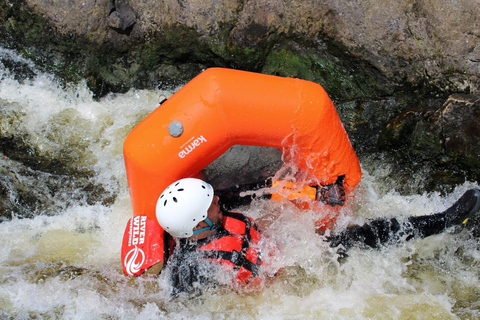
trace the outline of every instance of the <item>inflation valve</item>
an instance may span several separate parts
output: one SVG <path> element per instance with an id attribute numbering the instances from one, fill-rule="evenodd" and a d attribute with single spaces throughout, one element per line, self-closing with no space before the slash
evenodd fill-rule
<path id="1" fill-rule="evenodd" d="M 184 129 L 182 123 L 179 121 L 173 121 L 169 124 L 168 129 L 168 131 L 172 137 L 178 137 L 181 135 L 182 135 Z"/>

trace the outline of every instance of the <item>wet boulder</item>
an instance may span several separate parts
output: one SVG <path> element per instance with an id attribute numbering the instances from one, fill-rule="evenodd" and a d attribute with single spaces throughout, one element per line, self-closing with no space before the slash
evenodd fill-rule
<path id="1" fill-rule="evenodd" d="M 431 173 L 431 178 L 436 184 L 447 183 L 460 183 L 466 180 L 480 180 L 480 124 L 478 120 L 480 116 L 480 94 L 452 94 L 443 104 L 411 108 L 404 111 L 389 124 L 382 133 L 381 144 L 383 149 L 393 148 L 401 151 L 397 153 L 399 157 L 411 162 L 430 163 L 434 169 Z"/>
<path id="2" fill-rule="evenodd" d="M 131 32 L 136 21 L 136 13 L 127 0 L 110 0 L 109 6 L 108 23 L 109 26 L 114 29 L 121 33 L 127 33 Z"/>

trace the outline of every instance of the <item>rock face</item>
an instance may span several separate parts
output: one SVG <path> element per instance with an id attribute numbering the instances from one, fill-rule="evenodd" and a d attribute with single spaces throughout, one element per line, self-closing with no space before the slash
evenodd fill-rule
<path id="1" fill-rule="evenodd" d="M 86 39 L 97 47 L 112 47 L 124 51 L 140 42 L 170 42 L 185 54 L 184 62 L 197 55 L 210 53 L 227 62 L 231 48 L 257 51 L 257 61 L 232 61 L 240 66 L 253 63 L 260 70 L 271 52 L 283 48 L 289 51 L 311 55 L 333 49 L 335 56 L 345 55 L 354 63 L 365 63 L 394 83 L 428 84 L 438 90 L 446 92 L 478 92 L 480 88 L 480 27 L 477 21 L 480 14 L 480 7 L 477 0 L 441 1 L 437 0 L 425 1 L 400 0 L 374 1 L 314 1 L 254 0 L 250 1 L 174 0 L 157 1 L 153 0 L 79 0 L 59 1 L 26 0 L 25 5 L 36 15 L 45 17 L 58 34 L 69 35 Z M 192 43 L 185 42 L 185 34 L 196 36 L 196 41 Z"/>
<path id="2" fill-rule="evenodd" d="M 435 119 L 438 124 L 438 129 L 443 136 L 444 148 L 446 155 L 454 158 L 457 162 L 466 166 L 479 166 L 480 144 L 480 95 L 461 95 L 457 94 L 451 96 L 437 113 Z"/>
<path id="3" fill-rule="evenodd" d="M 434 106 L 422 109 L 413 109 L 407 110 L 397 117 L 388 125 L 383 133 L 381 145 L 385 148 L 401 149 L 404 157 L 419 160 L 421 164 L 431 163 L 434 168 L 428 184 L 433 185 L 441 181 L 453 184 L 465 181 L 466 172 L 470 172 L 471 179 L 480 181 L 480 165 L 479 161 L 480 151 L 480 95 L 455 94 L 448 97 L 444 104 L 438 107 Z"/>
<path id="4" fill-rule="evenodd" d="M 5 0 L 0 3 L 0 37 L 3 46 L 16 49 L 66 82 L 86 79 L 91 90 L 99 97 L 110 92 L 124 92 L 132 88 L 148 88 L 174 86 L 185 83 L 207 67 L 220 66 L 306 79 L 321 84 L 334 100 L 357 153 L 362 157 L 372 152 L 402 150 L 404 162 L 401 167 L 409 167 L 412 161 L 434 163 L 437 182 L 458 183 L 457 176 L 478 180 L 480 176 L 479 155 L 478 95 L 480 91 L 480 7 L 477 0 L 440 1 L 384 0 L 347 1 L 327 0 L 316 1 L 256 0 L 134 0 Z M 222 164 L 217 171 L 209 171 L 212 177 L 224 175 Z M 18 77 L 30 77 L 32 72 L 26 71 Z M 11 69 L 22 72 L 22 67 L 13 65 Z"/>
<path id="5" fill-rule="evenodd" d="M 425 110 L 408 110 L 396 118 L 392 123 L 387 126 L 387 130 L 393 138 L 388 140 L 399 146 L 408 146 L 411 155 L 428 159 L 436 159 L 441 162 L 440 158 L 447 157 L 454 159 L 457 163 L 468 166 L 475 166 L 480 154 L 480 124 L 478 120 L 480 116 L 480 95 L 455 94 L 450 96 L 442 106 Z"/>

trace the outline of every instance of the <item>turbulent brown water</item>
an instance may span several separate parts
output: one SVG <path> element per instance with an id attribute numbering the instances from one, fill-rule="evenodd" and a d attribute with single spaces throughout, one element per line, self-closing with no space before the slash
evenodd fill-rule
<path id="1" fill-rule="evenodd" d="M 86 177 L 92 185 L 101 185 L 105 194 L 115 195 L 112 201 L 88 201 L 90 192 L 80 185 L 63 183 L 56 185 L 56 192 L 45 192 L 55 175 L 22 168 L 22 164 L 2 156 L 0 162 L 4 175 L 0 181 L 8 186 L 8 177 L 13 177 L 45 199 L 39 207 L 24 207 L 22 212 L 10 212 L 14 217 L 0 223 L 0 318 L 134 319 L 466 319 L 480 318 L 480 241 L 467 231 L 450 232 L 377 250 L 351 249 L 348 259 L 339 262 L 336 254 L 313 229 L 315 215 L 311 212 L 300 212 L 288 204 L 259 201 L 240 209 L 258 220 L 272 212 L 278 213 L 265 233 L 283 248 L 283 253 L 272 262 L 274 267 L 283 268 L 279 275 L 259 290 L 248 292 L 226 288 L 213 289 L 196 298 L 171 300 L 169 293 L 170 289 L 164 275 L 157 277 L 126 278 L 122 273 L 119 256 L 124 228 L 132 213 L 127 187 L 122 154 L 122 143 L 130 129 L 156 107 L 160 93 L 169 96 L 170 92 L 132 90 L 127 93 L 108 96 L 99 101 L 94 100 L 84 84 L 61 88 L 50 75 L 36 72 L 31 64 L 10 51 L 1 50 L 2 59 L 12 60 L 33 70 L 33 77 L 21 80 L 15 73 L 3 67 L 0 71 L 1 134 L 5 136 L 14 133 L 47 157 L 64 159 L 66 153 L 74 166 L 92 173 Z M 436 193 L 402 196 L 383 181 L 389 174 L 389 166 L 366 162 L 362 164 L 364 177 L 356 193 L 354 204 L 344 210 L 339 226 L 381 216 L 421 215 L 440 211 L 448 207 L 466 190 L 478 185 L 466 182 L 444 197 Z M 7 196 L 21 205 L 21 195 L 12 187 Z M 66 181 L 78 179 L 67 172 L 61 175 Z"/>

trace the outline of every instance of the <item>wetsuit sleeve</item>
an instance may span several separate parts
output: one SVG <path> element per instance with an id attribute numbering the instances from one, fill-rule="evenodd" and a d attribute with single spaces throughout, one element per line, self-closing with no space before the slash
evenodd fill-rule
<path id="1" fill-rule="evenodd" d="M 271 182 L 269 180 L 265 181 L 261 181 L 249 184 L 246 184 L 237 186 L 233 186 L 229 188 L 217 190 L 214 193 L 220 197 L 220 203 L 225 210 L 230 210 L 241 206 L 250 204 L 256 196 L 240 196 L 241 193 L 247 191 L 254 191 L 263 188 L 271 186 Z M 265 195 L 263 198 L 269 199 L 271 195 Z"/>
<path id="2" fill-rule="evenodd" d="M 356 225 L 348 227 L 344 232 L 332 235 L 328 240 L 333 248 L 341 245 L 346 249 L 356 246 L 367 246 L 372 248 L 376 248 L 382 245 L 395 243 L 400 241 L 409 240 L 415 237 L 423 238 L 440 233 L 445 230 L 447 226 L 445 213 L 441 213 L 425 216 L 411 217 L 401 220 L 396 218 L 388 219 L 379 219 L 369 221 L 363 225 Z"/>
<path id="3" fill-rule="evenodd" d="M 369 221 L 363 225 L 359 225 L 349 226 L 344 232 L 336 233 L 327 238 L 331 247 L 337 247 L 341 245 L 347 250 L 354 246 L 366 246 L 374 248 L 399 238 L 399 232 L 402 227 L 401 223 L 397 219 L 393 218 L 394 219 L 380 219 Z"/>

